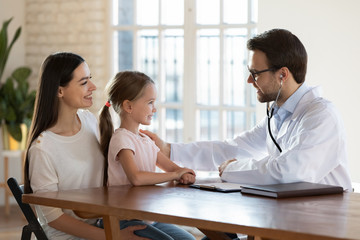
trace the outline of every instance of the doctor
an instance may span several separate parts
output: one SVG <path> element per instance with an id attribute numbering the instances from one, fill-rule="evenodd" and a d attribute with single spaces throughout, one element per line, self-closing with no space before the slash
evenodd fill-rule
<path id="1" fill-rule="evenodd" d="M 145 131 L 156 143 L 164 153 L 176 162 L 191 168 L 199 170 L 219 170 L 222 179 L 231 182 L 251 184 L 265 184 L 286 183 L 300 181 L 338 185 L 342 186 L 346 190 L 351 190 L 351 182 L 348 169 L 345 130 L 339 114 L 332 103 L 321 97 L 319 87 L 311 87 L 304 83 L 307 67 L 307 54 L 303 45 L 297 37 L 287 30 L 281 29 L 274 29 L 263 33 L 249 40 L 247 46 L 251 53 L 251 63 L 248 67 L 250 73 L 247 81 L 256 89 L 259 102 L 267 103 L 267 116 L 263 119 L 252 129 L 243 133 L 231 141 L 215 141 L 197 142 L 186 144 L 171 144 L 163 142 L 158 136 L 150 132 Z"/>

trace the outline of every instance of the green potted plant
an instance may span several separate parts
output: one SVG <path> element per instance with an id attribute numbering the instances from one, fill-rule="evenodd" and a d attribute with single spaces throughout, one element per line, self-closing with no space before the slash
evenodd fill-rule
<path id="1" fill-rule="evenodd" d="M 21 33 L 21 26 L 17 29 L 9 45 L 8 44 L 8 36 L 7 29 L 12 19 L 12 18 L 3 23 L 0 33 L 0 123 L 2 123 L 3 141 L 4 148 L 7 149 L 7 139 L 9 134 L 16 142 L 20 142 L 26 138 L 27 130 L 24 130 L 24 124 L 28 129 L 30 125 L 33 113 L 36 92 L 29 90 L 29 86 L 28 79 L 31 73 L 31 69 L 27 67 L 17 67 L 8 78 L 3 82 L 2 79 L 4 71 L 11 49 Z"/>

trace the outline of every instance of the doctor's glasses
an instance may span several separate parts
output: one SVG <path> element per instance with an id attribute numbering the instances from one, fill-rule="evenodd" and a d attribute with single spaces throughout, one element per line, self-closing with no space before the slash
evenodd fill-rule
<path id="1" fill-rule="evenodd" d="M 250 73 L 254 82 L 256 82 L 258 77 L 257 75 L 258 75 L 265 72 L 270 71 L 276 70 L 276 68 L 274 68 L 274 67 L 258 71 L 251 70 L 249 67 L 250 66 L 247 66 L 248 70 Z"/>

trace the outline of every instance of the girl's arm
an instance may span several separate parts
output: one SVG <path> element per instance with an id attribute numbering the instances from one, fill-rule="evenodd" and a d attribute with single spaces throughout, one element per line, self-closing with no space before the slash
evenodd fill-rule
<path id="1" fill-rule="evenodd" d="M 155 184 L 169 181 L 174 180 L 180 180 L 183 174 L 187 173 L 191 173 L 195 175 L 191 169 L 181 168 L 174 164 L 176 166 L 169 166 L 167 169 L 171 171 L 163 173 L 143 171 L 139 171 L 135 163 L 133 151 L 126 149 L 122 149 L 117 155 L 120 162 L 131 184 L 135 186 L 147 185 L 151 185 Z"/>
<path id="2" fill-rule="evenodd" d="M 180 167 L 163 154 L 160 150 L 157 155 L 157 165 L 158 167 L 166 172 L 172 172 L 181 169 L 181 167 Z M 195 173 L 192 171 L 191 169 L 192 173 Z"/>
<path id="3" fill-rule="evenodd" d="M 175 171 L 179 169 L 184 169 L 180 167 L 172 161 L 165 155 L 161 152 L 158 152 L 157 162 L 157 166 L 163 170 L 167 172 L 171 171 Z M 195 174 L 193 170 L 189 169 L 187 169 L 191 171 L 184 173 L 179 180 L 181 184 L 191 184 L 195 182 Z"/>
<path id="4" fill-rule="evenodd" d="M 74 218 L 66 214 L 60 215 L 60 217 L 53 221 L 48 223 L 49 226 L 54 228 L 60 231 L 82 238 L 92 240 L 92 239 L 97 240 L 106 240 L 105 233 L 104 229 L 96 227 Z M 134 234 L 134 230 L 139 230 L 144 229 L 147 225 L 137 225 L 135 226 L 130 226 L 124 229 L 120 230 L 121 234 L 124 239 L 143 240 L 149 240 L 146 238 L 139 237 Z"/>

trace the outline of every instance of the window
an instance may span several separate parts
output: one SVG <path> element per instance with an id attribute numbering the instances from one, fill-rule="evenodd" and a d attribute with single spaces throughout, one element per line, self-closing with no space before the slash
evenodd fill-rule
<path id="1" fill-rule="evenodd" d="M 157 112 L 151 126 L 143 128 L 150 129 L 169 142 L 186 142 L 198 140 L 221 140 L 233 137 L 254 125 L 256 120 L 255 113 L 256 96 L 252 87 L 246 82 L 248 75 L 247 69 L 248 53 L 245 42 L 256 32 L 256 14 L 257 0 L 113 0 L 113 53 L 114 73 L 122 70 L 131 69 L 141 71 L 148 75 L 155 81 L 158 91 Z"/>

